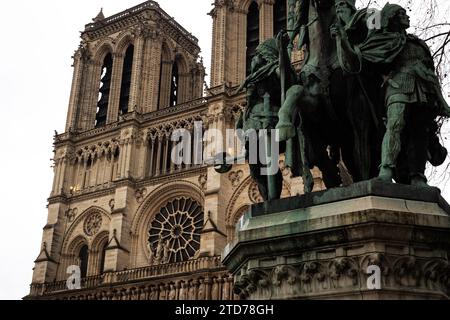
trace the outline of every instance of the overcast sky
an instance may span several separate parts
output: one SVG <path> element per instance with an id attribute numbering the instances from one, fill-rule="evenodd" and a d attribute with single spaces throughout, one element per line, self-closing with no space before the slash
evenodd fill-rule
<path id="1" fill-rule="evenodd" d="M 40 250 L 42 231 L 47 219 L 46 201 L 50 193 L 53 174 L 51 167 L 53 133 L 55 129 L 61 134 L 64 130 L 72 76 L 72 56 L 79 43 L 79 34 L 103 6 L 106 17 L 143 2 L 138 0 L 39 0 L 2 1 L 2 17 L 0 21 L 3 43 L 0 52 L 0 132 L 3 139 L 0 161 L 1 178 L 0 191 L 1 216 L 0 229 L 0 299 L 19 299 L 28 294 L 34 262 Z M 208 73 L 209 73 L 212 20 L 207 14 L 211 9 L 212 0 L 159 0 L 161 7 L 198 38 Z"/>

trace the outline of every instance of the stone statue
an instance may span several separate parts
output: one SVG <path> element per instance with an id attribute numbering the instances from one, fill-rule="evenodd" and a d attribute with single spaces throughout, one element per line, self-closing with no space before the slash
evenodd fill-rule
<path id="1" fill-rule="evenodd" d="M 391 182 L 393 178 L 400 183 L 411 184 L 419 186 L 427 186 L 427 180 L 424 173 L 427 160 L 434 165 L 439 165 L 443 163 L 447 155 L 447 150 L 441 146 L 437 137 L 437 131 L 436 116 L 450 117 L 450 109 L 442 95 L 440 83 L 435 73 L 433 58 L 427 45 L 417 37 L 406 32 L 410 25 L 409 19 L 404 8 L 394 4 L 387 4 L 381 12 L 381 29 L 372 31 L 363 43 L 355 46 L 344 35 L 341 29 L 338 33 L 338 44 L 348 65 L 358 72 L 363 64 L 375 65 L 380 70 L 384 83 L 383 91 L 386 110 L 386 132 L 382 141 L 381 162 L 379 176 L 381 180 Z"/>
<path id="2" fill-rule="evenodd" d="M 179 293 L 179 300 L 187 300 L 188 294 L 187 290 L 188 291 L 186 282 L 181 282 Z"/>
<path id="3" fill-rule="evenodd" d="M 148 262 L 150 266 L 154 264 L 155 255 L 153 249 L 152 250 L 152 245 L 150 241 L 148 241 L 147 244 L 147 249 L 149 253 L 149 255 Z"/>
<path id="4" fill-rule="evenodd" d="M 164 263 L 163 258 L 163 254 L 164 242 L 162 238 L 162 236 L 161 234 L 157 245 L 155 259 L 155 264 L 158 265 L 162 263 Z"/>
<path id="5" fill-rule="evenodd" d="M 170 250 L 169 241 L 164 241 L 163 248 L 163 258 L 162 262 L 165 263 L 169 263 L 169 256 Z"/>
<path id="6" fill-rule="evenodd" d="M 195 290 L 196 290 L 195 284 L 192 282 L 190 282 L 188 292 L 188 300 L 196 300 Z"/>
<path id="7" fill-rule="evenodd" d="M 200 279 L 199 282 L 197 297 L 197 300 L 205 300 L 206 296 L 205 289 L 205 284 L 203 279 Z"/>
<path id="8" fill-rule="evenodd" d="M 168 297 L 168 300 L 176 300 L 176 289 L 174 284 L 170 284 L 170 289 Z"/>

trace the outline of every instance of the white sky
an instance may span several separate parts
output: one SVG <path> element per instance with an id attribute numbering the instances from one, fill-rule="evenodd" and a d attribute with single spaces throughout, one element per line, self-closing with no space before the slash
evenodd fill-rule
<path id="1" fill-rule="evenodd" d="M 61 133 L 64 129 L 72 76 L 71 57 L 79 43 L 79 34 L 103 6 L 106 17 L 143 2 L 139 0 L 39 0 L 16 0 L 2 2 L 2 17 L 0 21 L 3 43 L 0 53 L 0 133 L 4 140 L 0 161 L 0 166 L 2 181 L 0 185 L 1 221 L 0 228 L 0 299 L 20 299 L 28 293 L 32 277 L 33 262 L 40 251 L 42 231 L 47 219 L 46 200 L 50 193 L 53 174 L 51 169 L 52 145 L 54 129 Z M 212 0 L 159 0 L 161 7 L 198 38 L 207 71 L 209 73 L 211 40 L 212 20 L 207 14 L 211 9 Z"/>

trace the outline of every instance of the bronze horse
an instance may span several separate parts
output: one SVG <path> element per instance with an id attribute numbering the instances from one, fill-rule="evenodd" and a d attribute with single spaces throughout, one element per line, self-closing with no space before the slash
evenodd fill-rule
<path id="1" fill-rule="evenodd" d="M 305 27 L 305 48 L 306 54 L 297 84 L 290 86 L 286 93 L 286 98 L 279 114 L 280 121 L 278 125 L 280 141 L 288 141 L 298 135 L 300 142 L 301 163 L 306 193 L 310 192 L 314 184 L 309 170 L 316 166 L 322 171 L 324 182 L 327 188 L 338 187 L 342 182 L 337 164 L 343 160 L 355 182 L 376 177 L 380 154 L 377 152 L 378 140 L 371 144 L 370 139 L 378 139 L 379 135 L 374 133 L 373 123 L 372 114 L 368 109 L 376 106 L 377 92 L 366 92 L 364 84 L 364 78 L 359 75 L 346 75 L 339 64 L 336 42 L 333 38 L 330 29 L 337 21 L 335 6 L 335 0 L 301 0 L 303 10 L 307 9 L 308 13 L 302 12 L 307 18 L 307 23 Z"/>

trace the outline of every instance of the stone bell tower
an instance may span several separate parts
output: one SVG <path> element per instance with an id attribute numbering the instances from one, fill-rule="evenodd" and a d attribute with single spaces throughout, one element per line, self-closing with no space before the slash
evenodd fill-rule
<path id="1" fill-rule="evenodd" d="M 227 243 L 233 241 L 236 222 L 252 204 L 262 201 L 257 186 L 250 178 L 247 165 L 237 165 L 227 175 L 219 175 L 211 165 L 194 163 L 177 165 L 171 161 L 172 133 L 179 128 L 194 133 L 194 122 L 202 122 L 207 147 L 216 144 L 207 133 L 210 128 L 224 132 L 233 127 L 245 105 L 245 94 L 236 92 L 237 87 L 246 77 L 248 64 L 258 44 L 273 35 L 285 25 L 287 20 L 287 2 L 283 0 L 236 1 L 216 0 L 211 14 L 213 21 L 213 42 L 211 82 L 205 96 L 203 91 L 205 71 L 201 61 L 197 39 L 172 18 L 155 1 L 148 1 L 109 17 L 100 12 L 85 28 L 81 35 L 81 43 L 74 56 L 74 70 L 65 133 L 54 136 L 54 183 L 48 203 L 48 221 L 43 230 L 42 247 L 35 264 L 29 299 L 217 299 L 228 300 L 238 298 L 233 293 L 233 278 L 221 263 L 221 255 Z M 283 197 L 295 195 L 301 191 L 301 184 L 293 180 L 282 165 L 284 176 Z M 81 270 L 81 287 L 75 289 L 67 287 L 68 271 L 74 265 Z"/>

